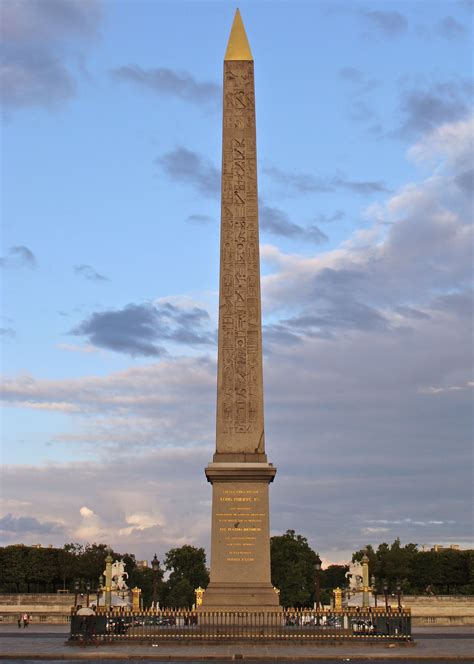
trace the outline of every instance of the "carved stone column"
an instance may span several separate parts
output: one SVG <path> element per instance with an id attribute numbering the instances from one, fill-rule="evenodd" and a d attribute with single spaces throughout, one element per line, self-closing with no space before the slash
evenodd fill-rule
<path id="1" fill-rule="evenodd" d="M 247 609 L 278 608 L 278 599 L 270 580 L 270 559 L 268 487 L 277 470 L 266 461 L 264 430 L 261 313 L 255 111 L 254 76 L 253 59 L 240 15 L 237 9 L 224 61 L 224 87 L 219 325 L 218 352 L 216 452 L 205 473 L 213 488 L 211 566 L 211 582 L 203 597 L 203 609 Z"/>

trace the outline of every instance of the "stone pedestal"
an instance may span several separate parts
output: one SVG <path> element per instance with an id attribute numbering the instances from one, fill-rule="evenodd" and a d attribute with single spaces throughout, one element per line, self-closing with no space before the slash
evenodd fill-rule
<path id="1" fill-rule="evenodd" d="M 211 563 L 211 581 L 204 595 L 202 609 L 207 610 L 274 610 L 278 608 L 278 595 L 271 584 L 270 577 L 269 514 L 268 486 L 276 474 L 276 469 L 269 463 L 227 463 L 210 463 L 205 471 L 208 479 L 213 485 L 213 493 Z"/>

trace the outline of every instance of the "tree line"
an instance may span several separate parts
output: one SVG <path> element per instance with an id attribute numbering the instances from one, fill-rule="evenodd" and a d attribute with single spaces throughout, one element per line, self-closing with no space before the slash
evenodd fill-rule
<path id="1" fill-rule="evenodd" d="M 79 592 L 84 594 L 88 585 L 91 593 L 95 594 L 106 565 L 105 560 L 109 552 L 114 560 L 123 559 L 128 577 L 126 581 L 128 588 L 139 587 L 142 591 L 142 597 L 145 608 L 151 605 L 153 594 L 154 573 L 151 568 L 138 565 L 134 554 L 114 551 L 105 544 L 85 544 L 70 543 L 61 548 L 40 548 L 23 545 L 13 545 L 0 548 L 0 593 L 55 593 L 60 590 L 75 594 L 76 581 L 80 583 Z M 194 589 L 199 586 L 206 587 L 209 581 L 209 573 L 206 567 L 206 558 L 204 549 L 185 545 L 178 548 L 170 549 L 158 567 L 155 578 L 157 598 L 161 606 L 178 607 L 192 606 L 195 600 Z"/>
<path id="2" fill-rule="evenodd" d="M 94 593 L 105 568 L 105 559 L 110 550 L 114 560 L 123 558 L 129 575 L 127 582 L 128 588 L 141 587 L 144 606 L 149 607 L 152 601 L 154 573 L 151 568 L 139 566 L 134 554 L 111 551 L 106 544 L 82 544 L 70 543 L 61 548 L 39 548 L 22 545 L 0 546 L 0 593 L 42 592 L 75 591 L 75 582 L 81 580 L 83 593 L 87 582 Z M 375 576 L 377 592 L 382 593 L 384 585 L 393 593 L 399 580 L 404 594 L 422 594 L 428 591 L 437 594 L 474 594 L 474 551 L 420 551 L 415 543 L 402 546 L 398 538 L 392 544 L 382 543 L 376 549 L 369 545 L 353 554 L 352 561 L 360 560 L 365 551 L 369 558 L 369 574 Z M 280 602 L 283 606 L 310 607 L 315 601 L 316 574 L 315 565 L 316 553 L 310 546 L 306 538 L 291 529 L 282 535 L 271 538 L 271 583 L 280 590 Z M 168 550 L 160 564 L 155 577 L 157 598 L 162 607 L 191 607 L 195 600 L 194 588 L 208 586 L 209 576 L 204 549 L 185 545 Z M 320 599 L 323 604 L 330 604 L 333 588 L 347 586 L 346 574 L 348 566 L 335 564 L 322 569 L 319 574 L 321 592 Z"/>
<path id="3" fill-rule="evenodd" d="M 417 545 L 412 543 L 402 546 L 398 537 L 390 546 L 386 543 L 381 543 L 376 550 L 370 545 L 353 554 L 353 560 L 360 560 L 365 552 L 369 559 L 369 571 L 375 576 L 379 592 L 382 590 L 382 581 L 386 580 L 390 593 L 395 590 L 397 580 L 401 581 L 402 591 L 406 594 L 422 594 L 426 592 L 436 594 L 456 594 L 470 595 L 474 594 L 474 550 L 455 550 L 449 549 L 438 551 L 429 551 L 419 550 Z"/>

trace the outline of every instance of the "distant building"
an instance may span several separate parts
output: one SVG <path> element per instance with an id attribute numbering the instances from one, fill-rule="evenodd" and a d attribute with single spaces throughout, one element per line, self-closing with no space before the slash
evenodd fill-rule
<path id="1" fill-rule="evenodd" d="M 459 544 L 452 544 L 448 546 L 438 545 L 440 544 L 435 544 L 431 550 L 433 552 L 441 552 L 453 550 L 456 551 L 461 551 L 461 548 Z"/>
<path id="2" fill-rule="evenodd" d="M 149 568 L 149 564 L 147 560 L 140 560 L 142 561 L 137 561 L 136 566 L 137 564 L 137 568 L 141 569 L 145 569 Z"/>

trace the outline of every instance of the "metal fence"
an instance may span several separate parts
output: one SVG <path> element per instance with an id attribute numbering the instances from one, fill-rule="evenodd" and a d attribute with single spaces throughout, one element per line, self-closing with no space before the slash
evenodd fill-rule
<path id="1" fill-rule="evenodd" d="M 328 641 L 352 640 L 375 641 L 386 640 L 407 641 L 411 640 L 411 615 L 409 610 L 361 609 L 346 609 L 342 611 L 286 610 L 278 611 L 238 611 L 230 612 L 164 610 L 135 612 L 119 610 L 110 611 L 88 616 L 72 615 L 71 620 L 70 642 L 82 644 L 140 641 L 147 642 L 181 641 L 186 642 L 199 641 L 214 642 L 237 641 Z"/>

